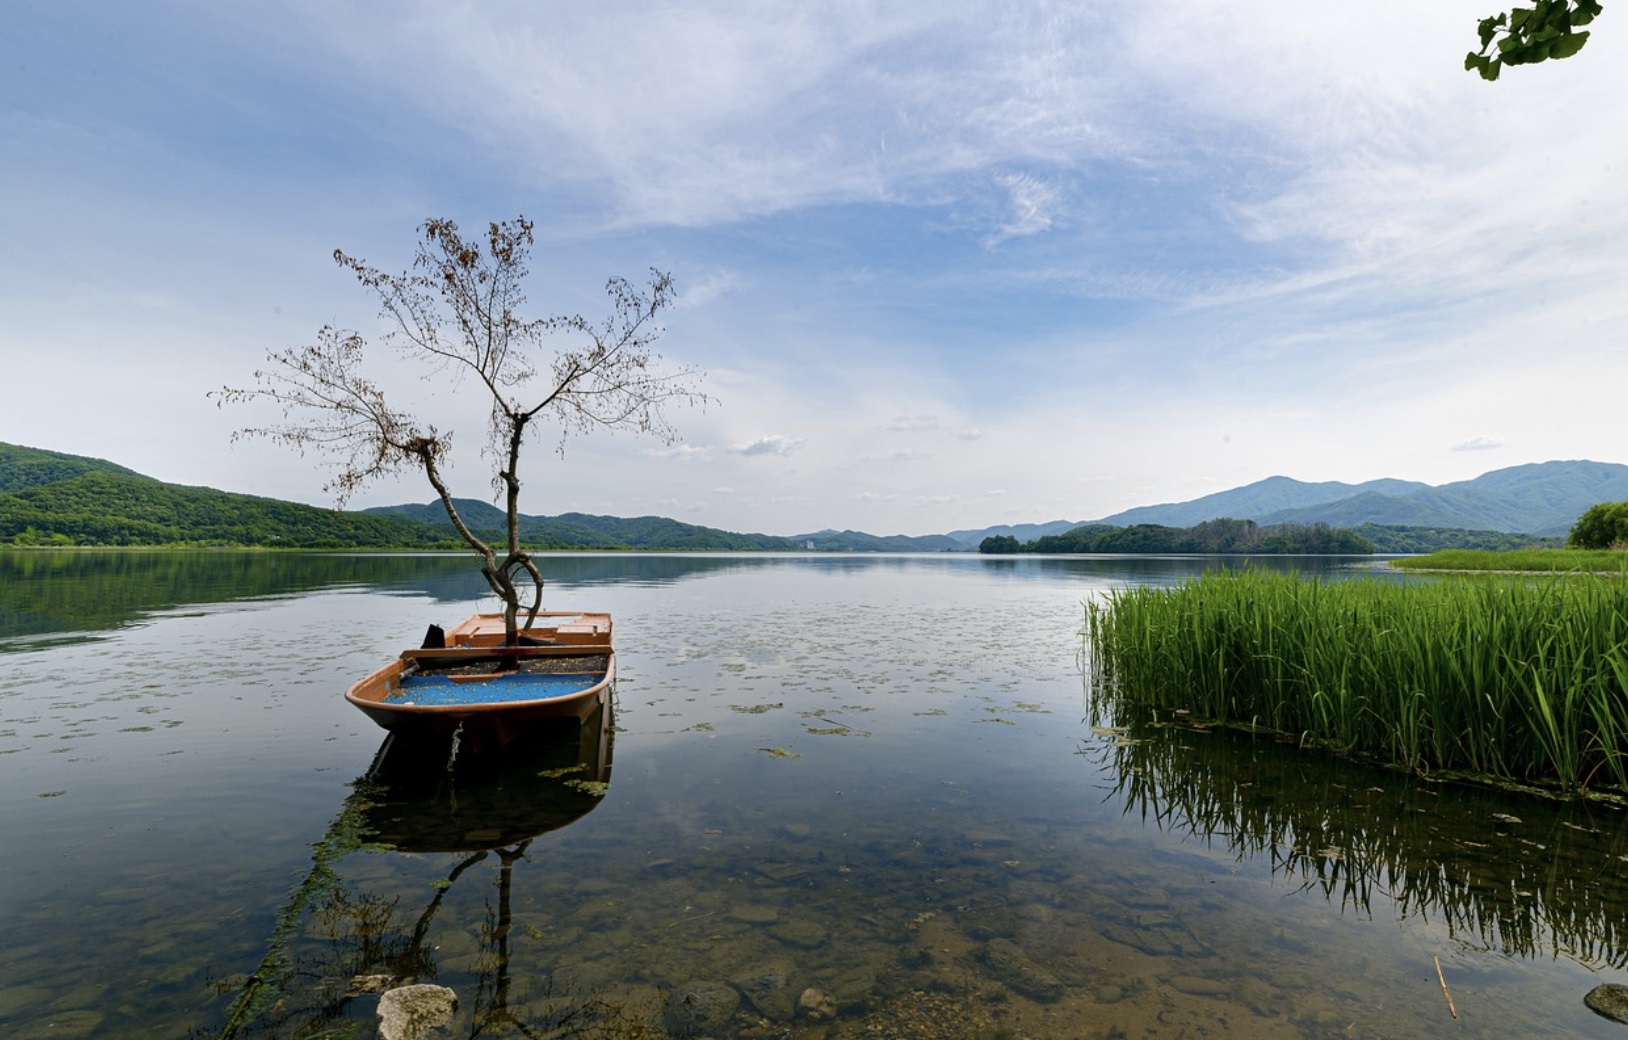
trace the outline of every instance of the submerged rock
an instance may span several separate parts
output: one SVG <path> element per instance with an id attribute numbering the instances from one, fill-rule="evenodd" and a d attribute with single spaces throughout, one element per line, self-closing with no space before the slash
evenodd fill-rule
<path id="1" fill-rule="evenodd" d="M 796 1008 L 796 996 L 791 987 L 789 967 L 781 965 L 773 965 L 732 981 L 751 1007 L 758 1015 L 776 1022 L 788 1022 L 793 1018 Z"/>
<path id="2" fill-rule="evenodd" d="M 782 943 L 803 949 L 812 949 L 824 943 L 827 937 L 827 930 L 822 926 L 809 920 L 789 920 L 771 926 L 768 930 L 771 935 Z"/>
<path id="3" fill-rule="evenodd" d="M 776 923 L 780 918 L 780 912 L 778 908 L 769 904 L 740 904 L 730 908 L 727 915 L 731 920 L 754 925 L 763 925 Z"/>
<path id="4" fill-rule="evenodd" d="M 1224 997 L 1230 994 L 1231 988 L 1226 982 L 1202 976 L 1184 976 L 1173 976 L 1165 981 L 1171 988 L 1188 995 L 1197 996 Z"/>
<path id="5" fill-rule="evenodd" d="M 732 987 L 724 983 L 700 981 L 688 983 L 673 990 L 668 999 L 664 1016 L 664 1024 L 669 1034 L 678 1037 L 718 1036 L 725 1033 L 740 1005 L 741 995 Z"/>
<path id="6" fill-rule="evenodd" d="M 1585 1005 L 1597 1014 L 1616 1022 L 1628 1025 L 1628 986 L 1617 984 L 1602 984 L 1587 993 L 1584 998 Z"/>
<path id="7" fill-rule="evenodd" d="M 381 994 L 396 986 L 398 980 L 394 976 L 386 974 L 355 975 L 349 982 L 346 992 L 346 996 L 356 996 L 364 994 Z"/>
<path id="8" fill-rule="evenodd" d="M 837 1013 L 837 1002 L 833 997 L 821 990 L 811 987 L 804 990 L 799 999 L 797 1007 L 798 1015 L 814 1022 L 826 1021 L 835 1017 Z"/>
<path id="9" fill-rule="evenodd" d="M 458 1004 L 458 998 L 452 989 L 443 986 L 428 984 L 418 984 L 388 990 L 380 998 L 377 1013 L 379 1022 L 378 1033 L 380 1040 L 419 1040 L 430 1031 L 448 1023 Z"/>
<path id="10" fill-rule="evenodd" d="M 50 1015 L 49 1032 L 30 1032 L 28 1036 L 44 1036 L 68 1038 L 91 1037 L 97 1034 L 104 1019 L 103 1012 L 87 1009 L 53 1012 Z"/>
<path id="11" fill-rule="evenodd" d="M 1036 963 L 1019 947 L 1009 940 L 998 938 L 989 941 L 983 949 L 981 956 L 992 976 L 1012 989 L 1033 999 L 1046 1002 L 1058 1000 L 1063 996 L 1064 986 L 1058 978 Z"/>
<path id="12" fill-rule="evenodd" d="M 848 972 L 830 982 L 830 994 L 840 1014 L 857 1014 L 867 1012 L 876 1000 L 879 989 L 878 979 L 875 973 L 867 968 L 861 967 Z"/>

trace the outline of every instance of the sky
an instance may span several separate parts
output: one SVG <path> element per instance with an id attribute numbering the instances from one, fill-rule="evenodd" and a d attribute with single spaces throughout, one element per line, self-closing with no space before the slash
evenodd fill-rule
<path id="1" fill-rule="evenodd" d="M 536 314 L 608 315 L 607 279 L 671 272 L 680 293 L 658 345 L 667 365 L 703 372 L 707 406 L 668 413 L 681 439 L 540 432 L 525 450 L 523 512 L 664 516 L 730 530 L 790 535 L 830 528 L 919 535 L 1011 523 L 1094 519 L 1139 505 L 1186 500 L 1278 474 L 1311 481 L 1401 478 L 1438 484 L 1550 458 L 1628 462 L 1628 176 L 1628 24 L 1609 3 L 1582 53 L 1483 82 L 1462 64 L 1495 0 L 1123 4 L 830 0 L 824 3 L 305 2 L 9 0 L 0 42 L 0 441 L 108 459 L 163 480 L 330 506 L 325 460 L 232 433 L 280 418 L 258 406 L 217 407 L 211 390 L 249 386 L 270 352 L 309 343 L 329 323 L 367 337 L 369 369 L 396 405 L 453 432 L 455 493 L 492 498 L 484 400 L 392 352 L 374 299 L 331 259 L 336 247 L 388 271 L 409 267 L 424 219 L 448 217 L 470 232 L 521 214 L 537 223 L 527 296 Z M 424 477 L 410 473 L 365 487 L 350 507 L 429 501 Z"/>

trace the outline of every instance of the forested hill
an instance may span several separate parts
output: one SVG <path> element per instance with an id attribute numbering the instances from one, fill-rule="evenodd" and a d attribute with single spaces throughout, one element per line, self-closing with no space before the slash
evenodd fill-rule
<path id="1" fill-rule="evenodd" d="M 141 476 L 132 470 L 104 460 L 0 443 L 0 494 L 48 484 L 94 472 L 116 473 L 134 477 Z"/>
<path id="2" fill-rule="evenodd" d="M 1369 554 L 1375 550 L 1372 543 L 1354 532 L 1329 528 L 1325 525 L 1281 525 L 1265 528 L 1250 520 L 1217 519 L 1186 528 L 1144 524 L 1121 527 L 1098 524 L 1083 525 L 1065 533 L 1049 535 L 1021 544 L 1012 536 L 987 537 L 978 548 L 984 554 L 1038 553 L 1043 554 L 1142 554 L 1153 553 L 1282 555 L 1297 554 Z"/>
<path id="3" fill-rule="evenodd" d="M 602 549 L 681 550 L 784 550 L 801 547 L 788 538 L 759 534 L 740 534 L 655 516 L 624 518 L 571 512 L 553 516 L 521 515 L 520 534 L 523 544 L 535 549 L 597 548 Z M 460 515 L 471 529 L 483 537 L 505 538 L 506 515 L 500 508 L 481 500 L 453 499 Z M 364 514 L 400 519 L 432 526 L 449 538 L 456 535 L 441 503 L 432 503 L 369 508 Z"/>
<path id="4" fill-rule="evenodd" d="M 434 528 L 389 518 L 334 511 L 272 499 L 170 484 L 129 472 L 94 470 L 0 494 L 0 542 L 22 545 L 188 545 L 271 546 L 305 548 L 394 547 L 432 548 L 446 543 L 443 533 Z"/>
<path id="5" fill-rule="evenodd" d="M 659 516 L 628 518 L 570 512 L 554 516 L 521 515 L 520 532 L 523 543 L 536 548 L 624 548 L 644 550 L 812 551 L 855 552 L 927 552 L 962 551 L 969 547 L 948 536 L 879 536 L 856 531 L 827 530 L 785 537 L 754 533 L 743 534 L 690 524 Z M 503 537 L 505 515 L 499 508 L 480 500 L 454 499 L 461 517 L 482 536 Z M 452 529 L 440 502 L 369 508 L 368 513 L 410 519 L 436 525 L 450 533 Z"/>
<path id="6" fill-rule="evenodd" d="M 0 443 L 0 544 L 111 546 L 263 546 L 297 548 L 463 548 L 439 504 L 344 512 L 261 497 L 166 483 L 104 460 Z M 803 548 L 787 539 L 757 534 L 740 535 L 659 517 L 623 518 L 570 513 L 555 517 L 526 517 L 521 536 L 530 549 L 753 550 Z M 479 500 L 459 500 L 460 511 L 478 532 L 501 536 L 504 524 L 502 511 Z"/>

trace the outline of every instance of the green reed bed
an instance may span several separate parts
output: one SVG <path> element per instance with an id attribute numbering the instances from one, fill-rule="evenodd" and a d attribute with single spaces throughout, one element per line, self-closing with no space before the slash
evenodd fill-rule
<path id="1" fill-rule="evenodd" d="M 1423 773 L 1469 773 L 1500 781 L 1556 785 L 1568 792 L 1609 787 L 1628 792 L 1628 577 L 1583 575 L 1543 578 L 1468 578 L 1413 584 L 1360 580 L 1324 582 L 1258 572 L 1214 572 L 1174 587 L 1124 588 L 1087 607 L 1087 633 L 1098 708 L 1115 704 L 1189 713 L 1220 724 L 1262 729 Z"/>
<path id="2" fill-rule="evenodd" d="M 1392 567 L 1404 570 L 1422 570 L 1557 573 L 1578 572 L 1616 574 L 1628 569 L 1628 552 L 1616 550 L 1548 549 L 1528 549 L 1504 551 L 1461 549 L 1448 549 L 1421 556 L 1400 558 L 1390 561 Z"/>

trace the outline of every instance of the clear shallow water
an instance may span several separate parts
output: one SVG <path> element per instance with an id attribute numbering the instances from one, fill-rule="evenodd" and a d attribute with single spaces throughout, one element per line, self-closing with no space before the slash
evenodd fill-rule
<path id="1" fill-rule="evenodd" d="M 362 974 L 407 974 L 460 992 L 454 1035 L 997 1037 L 1619 1036 L 1581 1005 L 1589 987 L 1623 978 L 1628 833 L 1622 815 L 1431 786 L 1213 733 L 1092 730 L 1078 665 L 1083 600 L 1128 581 L 1173 581 L 1215 560 L 938 557 L 561 557 L 549 559 L 550 609 L 610 609 L 617 617 L 619 675 L 613 730 L 563 735 L 537 758 L 494 775 L 447 776 L 437 754 L 376 761 L 384 735 L 341 699 L 342 689 L 435 623 L 451 624 L 481 606 L 479 578 L 463 558 L 160 554 L 0 554 L 0 1030 L 8 1036 L 219 1036 L 283 923 L 284 973 L 241 1036 L 370 1036 L 375 996 L 347 994 Z M 820 990 L 836 1017 L 819 1022 L 795 1009 L 806 989 Z M 328 840 L 332 876 L 311 888 L 313 844 Z M 1434 968 L 1438 957 L 1460 1018 L 1451 1019 Z M 395 848 L 349 848 L 336 838 L 355 833 Z"/>

